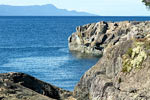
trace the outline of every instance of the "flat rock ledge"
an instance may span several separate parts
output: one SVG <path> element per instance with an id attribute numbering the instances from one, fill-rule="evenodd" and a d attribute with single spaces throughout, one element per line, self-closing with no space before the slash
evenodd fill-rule
<path id="1" fill-rule="evenodd" d="M 114 22 L 105 22 L 101 21 L 103 22 L 94 23 L 81 26 L 80 26 L 76 28 L 76 32 L 71 35 L 68 39 L 68 43 L 70 51 L 75 51 L 88 54 L 97 55 L 95 56 L 103 55 L 103 53 L 106 47 L 115 45 L 116 44 L 121 41 L 125 41 L 130 39 L 131 38 L 135 37 L 139 38 L 144 36 L 146 34 L 140 34 L 143 33 L 149 32 L 150 28 L 149 25 L 150 23 L 148 22 L 140 22 L 132 21 Z"/>
<path id="2" fill-rule="evenodd" d="M 62 89 L 52 85 L 39 80 L 29 75 L 22 73 L 3 73 L 5 74 L 0 74 L 0 100 L 75 100 L 70 96 L 72 96 L 72 92 L 68 91 Z"/>

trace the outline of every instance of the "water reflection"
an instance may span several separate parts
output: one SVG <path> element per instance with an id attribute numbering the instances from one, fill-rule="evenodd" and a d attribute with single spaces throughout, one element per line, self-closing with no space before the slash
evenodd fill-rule
<path id="1" fill-rule="evenodd" d="M 92 58 L 98 59 L 102 57 L 102 54 L 101 56 L 99 55 L 100 56 L 96 55 L 98 56 L 95 55 L 83 53 L 76 51 L 70 51 L 71 54 L 78 59 L 94 59 Z"/>

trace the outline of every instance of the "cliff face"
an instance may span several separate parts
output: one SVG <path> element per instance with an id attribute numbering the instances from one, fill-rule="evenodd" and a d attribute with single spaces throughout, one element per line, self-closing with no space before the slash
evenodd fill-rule
<path id="1" fill-rule="evenodd" d="M 99 62 L 90 69 L 84 74 L 75 88 L 73 95 L 78 100 L 150 100 L 150 22 L 120 22 L 114 23 L 100 22 L 95 24 L 90 24 L 83 26 L 77 27 L 77 32 L 70 36 L 69 41 L 70 42 L 69 46 L 71 50 L 84 51 L 89 51 L 84 53 L 90 53 L 94 54 L 96 50 L 99 54 L 103 54 L 103 55 Z M 90 48 L 94 49 L 91 51 L 88 49 Z M 94 42 L 90 40 L 94 38 Z M 90 43 L 87 47 L 86 43 Z M 103 47 L 102 49 L 95 49 Z M 104 39 L 100 38 L 103 37 Z"/>

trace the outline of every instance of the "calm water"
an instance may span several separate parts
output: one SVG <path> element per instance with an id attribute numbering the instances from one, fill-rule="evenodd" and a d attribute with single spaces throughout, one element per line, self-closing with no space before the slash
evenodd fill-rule
<path id="1" fill-rule="evenodd" d="M 34 76 L 42 80 L 60 87 L 69 90 L 73 90 L 74 86 L 78 82 L 80 78 L 84 73 L 86 71 L 98 61 L 98 58 L 90 57 L 83 57 L 82 58 L 80 54 L 71 54 L 68 50 L 67 38 L 71 35 L 71 33 L 75 31 L 76 26 L 101 21 L 114 21 L 135 20 L 142 21 L 146 20 L 150 20 L 150 17 L 0 17 L 0 69 L 0 73 L 11 72 L 23 72 Z"/>

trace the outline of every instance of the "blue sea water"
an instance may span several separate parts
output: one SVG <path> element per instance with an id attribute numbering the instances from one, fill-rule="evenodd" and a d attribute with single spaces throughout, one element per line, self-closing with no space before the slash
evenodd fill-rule
<path id="1" fill-rule="evenodd" d="M 76 26 L 83 25 L 83 24 L 92 23 L 100 21 L 124 21 L 128 20 L 133 21 L 145 21 L 150 20 L 150 17 L 104 17 L 106 16 L 100 17 L 56 17 L 52 16 L 54 17 L 0 17 L 0 73 L 13 72 L 21 72 L 29 74 L 37 78 L 57 86 L 68 90 L 73 90 L 74 87 L 80 79 L 80 78 L 85 72 L 86 71 L 97 62 L 99 58 L 93 57 L 82 57 L 82 55 L 69 52 L 68 47 L 68 42 L 67 40 L 71 33 L 76 31 L 75 30 Z"/>

